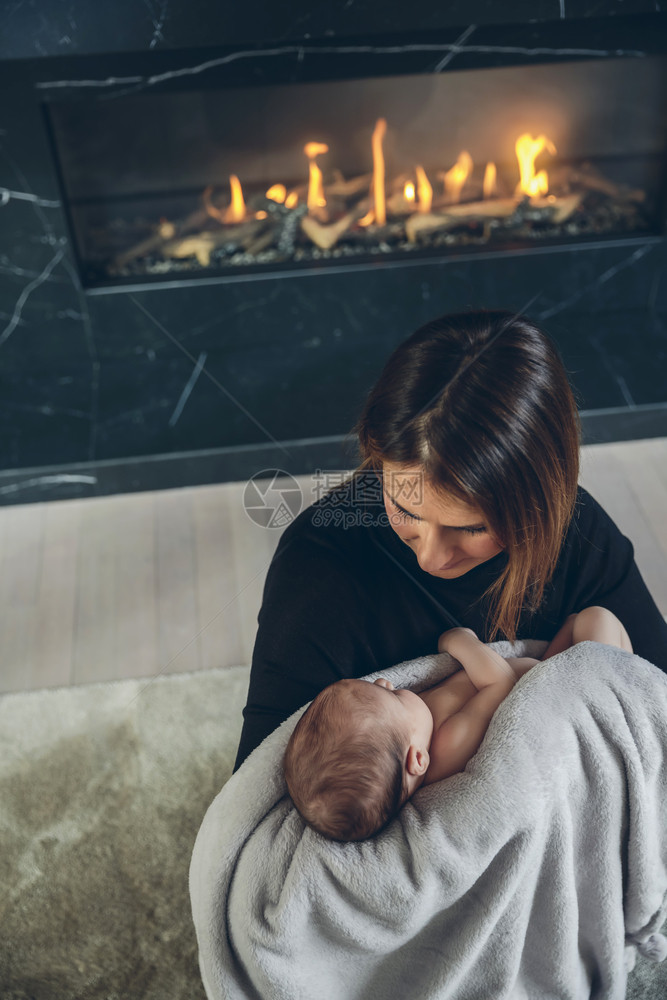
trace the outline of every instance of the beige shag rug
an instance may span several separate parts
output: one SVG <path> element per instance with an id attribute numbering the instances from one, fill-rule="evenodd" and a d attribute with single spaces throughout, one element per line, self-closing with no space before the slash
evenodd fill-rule
<path id="1" fill-rule="evenodd" d="M 232 772 L 248 684 L 248 668 L 238 667 L 193 674 L 0 696 L 0 997 L 4 1000 L 206 1000 L 199 976 L 188 892 L 188 869 L 194 840 L 207 807 Z M 631 977 L 627 1000 L 654 1000 L 667 995 L 667 961 L 660 966 L 640 963 Z"/>
<path id="2" fill-rule="evenodd" d="M 231 773 L 239 738 L 249 674 L 246 666 L 185 675 L 14 694 L 0 696 L 0 998 L 10 1000 L 206 1000 L 199 973 L 188 891 L 188 869 L 194 840 L 205 811 Z"/>

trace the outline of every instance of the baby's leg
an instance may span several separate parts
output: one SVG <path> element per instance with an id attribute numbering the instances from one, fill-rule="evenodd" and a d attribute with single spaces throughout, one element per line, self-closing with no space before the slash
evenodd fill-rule
<path id="1" fill-rule="evenodd" d="M 577 614 L 570 614 L 564 623 L 553 638 L 541 658 L 545 660 L 571 647 L 574 643 L 573 632 L 574 623 L 577 617 Z"/>
<path id="2" fill-rule="evenodd" d="M 581 611 L 575 618 L 573 625 L 573 643 L 590 640 L 617 647 L 628 652 L 632 652 L 632 645 L 627 632 L 620 620 L 610 611 L 604 607 L 592 606 Z"/>
<path id="3" fill-rule="evenodd" d="M 569 616 L 551 641 L 542 657 L 545 660 L 581 641 L 590 640 L 616 646 L 632 653 L 632 647 L 628 634 L 619 619 L 609 610 L 601 607 L 593 606 Z"/>

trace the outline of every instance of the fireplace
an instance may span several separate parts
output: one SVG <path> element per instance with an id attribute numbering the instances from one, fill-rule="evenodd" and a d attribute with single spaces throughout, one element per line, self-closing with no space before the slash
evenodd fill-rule
<path id="1" fill-rule="evenodd" d="M 656 56 L 641 59 L 615 58 L 434 73 L 223 88 L 213 82 L 166 93 L 121 93 L 108 99 L 51 100 L 46 106 L 83 281 L 87 287 L 186 278 L 208 277 L 437 257 L 453 253 L 524 248 L 658 234 L 662 232 L 667 134 L 665 128 L 666 57 Z"/>
<path id="2" fill-rule="evenodd" d="M 482 307 L 523 310 L 555 337 L 577 392 L 586 441 L 667 434 L 667 241 L 665 237 L 666 19 L 651 3 L 632 0 L 617 17 L 615 0 L 579 4 L 575 16 L 558 0 L 490 5 L 481 0 L 460 4 L 427 4 L 419 15 L 375 1 L 321 7 L 295 2 L 290 17 L 247 0 L 232 25 L 220 6 L 203 1 L 206 17 L 181 0 L 165 5 L 164 18 L 142 20 L 150 4 L 124 18 L 75 0 L 62 12 L 39 0 L 19 7 L 0 49 L 0 349 L 4 375 L 0 429 L 0 502 L 17 502 L 244 479 L 265 468 L 297 473 L 350 467 L 355 456 L 344 442 L 389 352 L 417 326 L 443 312 Z"/>

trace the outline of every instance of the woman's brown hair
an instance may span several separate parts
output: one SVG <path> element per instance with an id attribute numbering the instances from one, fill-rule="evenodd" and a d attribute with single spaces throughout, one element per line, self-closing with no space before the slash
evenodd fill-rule
<path id="1" fill-rule="evenodd" d="M 574 510 L 579 468 L 579 423 L 576 405 L 562 362 L 549 338 L 524 316 L 498 311 L 447 315 L 424 326 L 394 351 L 370 394 L 357 427 L 363 468 L 381 472 L 384 462 L 423 469 L 426 482 L 435 489 L 481 510 L 508 557 L 504 571 L 489 590 L 489 640 L 501 633 L 514 640 L 521 611 L 537 609 L 552 575 Z"/>

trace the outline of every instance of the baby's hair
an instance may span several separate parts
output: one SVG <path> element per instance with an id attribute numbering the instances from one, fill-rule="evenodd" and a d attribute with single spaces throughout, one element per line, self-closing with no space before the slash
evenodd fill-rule
<path id="1" fill-rule="evenodd" d="M 319 694 L 300 719 L 289 741 L 284 758 L 285 777 L 290 795 L 298 811 L 309 826 L 328 838 L 341 841 L 363 840 L 380 831 L 399 810 L 405 798 L 404 777 L 405 739 L 395 728 L 378 726 L 365 732 L 351 732 L 349 707 L 338 684 L 333 684 Z"/>

